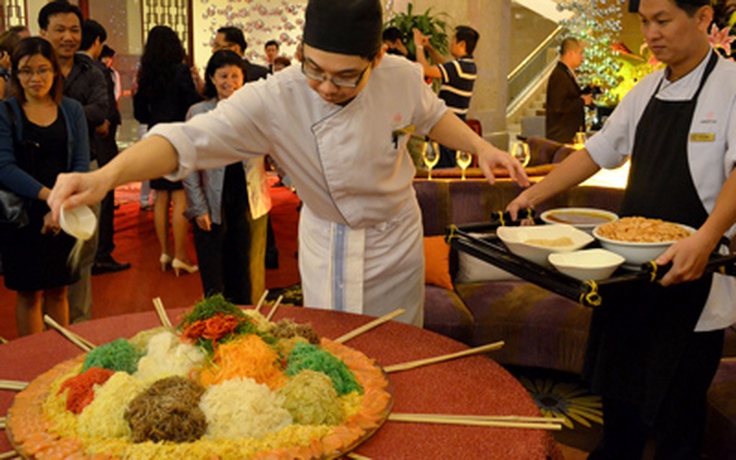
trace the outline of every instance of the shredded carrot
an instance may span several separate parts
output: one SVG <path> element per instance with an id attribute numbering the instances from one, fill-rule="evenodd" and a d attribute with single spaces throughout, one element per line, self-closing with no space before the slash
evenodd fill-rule
<path id="1" fill-rule="evenodd" d="M 279 365 L 279 355 L 257 335 L 247 334 L 234 341 L 219 345 L 215 352 L 212 366 L 203 369 L 200 375 L 200 381 L 205 387 L 239 377 L 248 377 L 253 379 L 257 382 L 268 386 L 273 390 L 283 387 L 287 383 L 287 378 Z"/>
<path id="2" fill-rule="evenodd" d="M 104 384 L 115 372 L 111 370 L 97 367 L 92 367 L 84 372 L 74 377 L 69 378 L 62 384 L 58 393 L 59 394 L 68 389 L 66 409 L 76 414 L 80 414 L 86 406 L 90 404 L 94 399 L 94 384 Z"/>

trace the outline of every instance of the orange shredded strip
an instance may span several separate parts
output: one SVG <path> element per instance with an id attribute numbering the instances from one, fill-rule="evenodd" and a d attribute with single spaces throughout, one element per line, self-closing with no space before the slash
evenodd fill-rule
<path id="1" fill-rule="evenodd" d="M 104 384 L 115 372 L 111 370 L 97 367 L 92 367 L 83 373 L 68 379 L 62 384 L 58 393 L 59 394 L 68 389 L 66 407 L 66 409 L 76 414 L 80 414 L 86 406 L 90 404 L 94 399 L 94 384 Z"/>
<path id="2" fill-rule="evenodd" d="M 182 333 L 185 337 L 195 340 L 202 338 L 212 340 L 217 340 L 233 332 L 240 322 L 233 314 L 225 315 L 219 312 L 216 315 L 205 320 L 200 320 L 193 323 L 184 329 Z"/>
<path id="3" fill-rule="evenodd" d="M 283 387 L 287 383 L 287 378 L 282 369 L 278 366 L 279 358 L 278 354 L 258 336 L 251 334 L 247 334 L 234 341 L 222 344 L 217 348 L 213 359 L 214 365 L 203 369 L 200 375 L 200 383 L 205 386 L 211 385 L 235 378 L 242 377 L 248 377 L 254 379 L 257 383 L 265 384 L 273 390 Z"/>

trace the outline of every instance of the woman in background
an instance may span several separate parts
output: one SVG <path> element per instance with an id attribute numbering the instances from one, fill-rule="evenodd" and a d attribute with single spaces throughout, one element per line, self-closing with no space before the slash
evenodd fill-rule
<path id="1" fill-rule="evenodd" d="M 141 60 L 138 84 L 138 89 L 134 96 L 134 116 L 139 122 L 147 125 L 149 129 L 159 123 L 184 121 L 189 107 L 201 99 L 197 92 L 189 68 L 185 63 L 185 53 L 180 40 L 174 31 L 166 26 L 155 26 L 149 33 Z M 186 198 L 181 181 L 173 182 L 163 178 L 151 180 L 151 187 L 156 193 L 154 208 L 154 224 L 161 249 L 160 262 L 163 271 L 170 263 L 178 277 L 180 270 L 190 273 L 198 272 L 198 267 L 191 263 L 187 249 L 188 222 L 183 214 L 186 208 Z M 173 203 L 171 222 L 174 243 L 173 252 L 169 244 L 169 206 Z"/>
<path id="2" fill-rule="evenodd" d="M 191 173 L 184 181 L 188 205 L 185 217 L 194 220 L 194 239 L 205 297 L 221 292 L 229 301 L 240 304 L 255 304 L 265 288 L 265 272 L 266 228 L 267 214 L 271 205 L 265 173 L 264 160 L 260 158 L 233 163 L 225 167 Z M 245 83 L 246 67 L 242 58 L 231 50 L 219 50 L 212 55 L 206 67 L 204 94 L 208 99 L 191 107 L 186 119 L 214 109 L 219 101 L 227 98 Z"/>
<path id="3" fill-rule="evenodd" d="M 62 232 L 52 219 L 46 201 L 58 175 L 63 172 L 89 171 L 89 146 L 87 126 L 82 107 L 77 101 L 63 97 L 63 78 L 52 47 L 46 40 L 36 37 L 21 40 L 13 52 L 11 78 L 14 95 L 0 105 L 0 184 L 26 199 L 30 223 L 19 229 L 4 228 L 0 237 L 6 288 L 17 291 L 16 318 L 19 335 L 23 336 L 43 331 L 43 310 L 61 325 L 68 325 L 69 309 L 67 298 L 67 286 L 80 278 L 68 267 L 67 260 L 75 240 Z"/>

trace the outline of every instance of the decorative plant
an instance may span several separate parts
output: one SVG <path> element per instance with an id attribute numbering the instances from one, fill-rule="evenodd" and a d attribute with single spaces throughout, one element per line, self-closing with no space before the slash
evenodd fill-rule
<path id="1" fill-rule="evenodd" d="M 715 17 L 710 29 L 709 39 L 712 46 L 723 56 L 731 60 L 736 60 L 736 46 L 731 45 L 736 41 L 736 3 L 732 3 L 726 0 L 714 1 Z"/>
<path id="2" fill-rule="evenodd" d="M 412 29 L 417 28 L 425 35 L 429 37 L 429 41 L 432 47 L 440 54 L 445 55 L 448 53 L 449 45 L 449 40 L 447 32 L 447 22 L 440 18 L 445 18 L 449 15 L 445 13 L 439 13 L 432 15 L 430 7 L 422 14 L 413 14 L 413 3 L 408 3 L 406 13 L 394 13 L 392 17 L 384 24 L 384 28 L 393 26 L 398 28 L 402 33 L 405 39 L 405 44 L 410 53 L 415 54 L 416 50 L 413 41 L 413 34 Z"/>

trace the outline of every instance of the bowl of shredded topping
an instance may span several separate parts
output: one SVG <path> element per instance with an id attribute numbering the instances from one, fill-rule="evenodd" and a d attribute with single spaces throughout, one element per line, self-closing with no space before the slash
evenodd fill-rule
<path id="1" fill-rule="evenodd" d="M 673 243 L 691 235 L 696 230 L 684 225 L 661 220 L 635 216 L 621 218 L 616 221 L 597 226 L 593 231 L 593 235 L 600 243 L 603 248 L 623 256 L 626 260 L 625 265 L 637 267 L 650 261 L 654 260 L 667 250 Z"/>
<path id="2" fill-rule="evenodd" d="M 571 225 L 553 225 L 527 226 L 510 227 L 512 226 L 504 226 L 497 229 L 497 235 L 512 253 L 543 266 L 549 266 L 548 256 L 553 253 L 569 252 L 581 249 L 595 240 L 591 235 L 572 226 Z"/>

